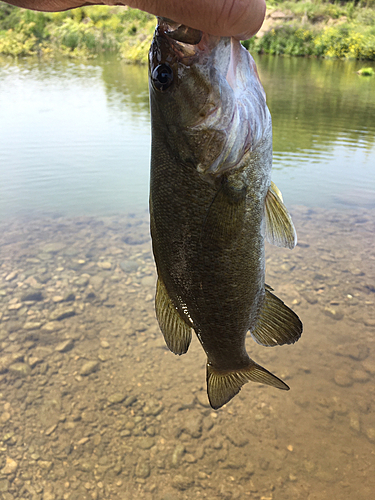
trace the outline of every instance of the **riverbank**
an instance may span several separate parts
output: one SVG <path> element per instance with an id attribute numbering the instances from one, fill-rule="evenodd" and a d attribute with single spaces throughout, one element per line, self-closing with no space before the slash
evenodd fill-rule
<path id="1" fill-rule="evenodd" d="M 147 63 L 147 54 L 155 24 L 154 16 L 129 8 L 97 6 L 81 8 L 61 13 L 42 13 L 23 10 L 0 3 L 0 55 L 19 57 L 33 55 L 54 57 L 58 55 L 89 58 L 103 52 L 113 52 L 130 62 Z M 355 5 L 351 2 L 335 3 L 316 1 L 272 1 L 268 5 L 267 15 L 263 27 L 255 38 L 245 41 L 244 45 L 254 52 L 280 55 L 301 56 L 313 56 L 329 58 L 349 58 L 375 60 L 375 1 L 371 0 Z"/>

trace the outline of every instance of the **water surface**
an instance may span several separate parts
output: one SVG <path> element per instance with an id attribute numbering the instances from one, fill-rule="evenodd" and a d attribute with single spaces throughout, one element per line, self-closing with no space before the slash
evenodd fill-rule
<path id="1" fill-rule="evenodd" d="M 112 57 L 90 62 L 21 60 L 17 62 L 2 61 L 0 68 L 0 129 L 1 145 L 0 172 L 0 217 L 24 213 L 93 214 L 99 215 L 147 208 L 150 141 L 147 71 L 144 67 L 126 65 Z M 375 197 L 375 171 L 373 167 L 375 154 L 375 79 L 356 75 L 361 63 L 310 59 L 258 57 L 257 62 L 274 122 L 274 178 L 289 203 L 330 207 L 341 205 L 373 206 Z"/>

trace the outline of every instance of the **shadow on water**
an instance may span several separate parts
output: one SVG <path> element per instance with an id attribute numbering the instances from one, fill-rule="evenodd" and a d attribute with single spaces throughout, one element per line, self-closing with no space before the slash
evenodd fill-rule
<path id="1" fill-rule="evenodd" d="M 155 268 L 151 252 L 147 213 L 148 149 L 147 83 L 145 70 L 103 60 L 86 63 L 21 61 L 2 65 L 0 77 L 2 155 L 0 171 L 0 500 L 187 500 L 205 498 L 212 500 L 325 500 L 329 498 L 368 500 L 374 492 L 375 394 L 375 335 L 374 172 L 374 81 L 360 79 L 356 73 L 358 63 L 260 57 L 258 61 L 274 122 L 276 182 L 285 194 L 300 238 L 293 252 L 266 246 L 267 283 L 302 318 L 305 330 L 298 344 L 271 349 L 258 346 L 249 337 L 246 348 L 254 359 L 285 380 L 292 387 L 289 393 L 250 383 L 228 405 L 216 412 L 209 407 L 205 387 L 205 354 L 195 338 L 187 354 L 178 358 L 167 350 L 154 315 Z M 46 209 L 63 215 L 45 216 Z"/>

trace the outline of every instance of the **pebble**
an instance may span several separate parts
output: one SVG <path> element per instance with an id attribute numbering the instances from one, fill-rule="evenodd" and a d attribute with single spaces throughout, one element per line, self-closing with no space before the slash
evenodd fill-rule
<path id="1" fill-rule="evenodd" d="M 22 306 L 22 304 L 20 303 L 11 303 L 13 304 L 9 304 L 8 307 L 9 310 L 19 310 Z"/>
<path id="2" fill-rule="evenodd" d="M 244 447 L 248 442 L 248 438 L 244 435 L 245 434 L 239 430 L 241 429 L 233 428 L 233 427 L 226 430 L 226 435 L 231 443 L 235 446 L 238 447 Z"/>
<path id="3" fill-rule="evenodd" d="M 42 323 L 40 322 L 30 322 L 32 321 L 24 323 L 23 328 L 25 330 L 34 330 L 39 329 L 42 325 Z"/>
<path id="4" fill-rule="evenodd" d="M 343 319 L 344 315 L 343 312 L 333 308 L 327 307 L 323 309 L 323 311 L 325 315 L 331 318 L 336 320 L 340 320 Z"/>
<path id="5" fill-rule="evenodd" d="M 30 301 L 34 302 L 35 301 L 41 301 L 44 299 L 43 295 L 41 291 L 30 291 L 22 296 L 21 299 L 21 300 L 26 302 Z"/>
<path id="6" fill-rule="evenodd" d="M 79 287 L 86 287 L 89 283 L 90 280 L 90 276 L 89 275 L 83 276 L 83 275 L 74 281 L 75 285 Z"/>
<path id="7" fill-rule="evenodd" d="M 100 290 L 102 287 L 104 280 L 105 279 L 101 276 L 99 275 L 95 275 L 90 278 L 90 285 L 96 290 Z"/>
<path id="8" fill-rule="evenodd" d="M 5 281 L 8 282 L 9 282 L 15 279 L 18 275 L 19 274 L 15 271 L 12 272 L 7 275 L 6 274 Z"/>
<path id="9" fill-rule="evenodd" d="M 110 262 L 106 261 L 102 262 L 99 262 L 98 265 L 101 269 L 106 270 L 111 270 L 112 266 L 112 264 Z"/>
<path id="10" fill-rule="evenodd" d="M 99 369 L 99 361 L 88 361 L 82 366 L 79 373 L 83 376 L 87 376 L 95 372 Z"/>
<path id="11" fill-rule="evenodd" d="M 182 430 L 186 432 L 188 434 L 193 438 L 197 439 L 201 437 L 202 431 L 202 416 L 197 412 L 191 411 L 187 416 L 184 421 L 183 427 Z"/>
<path id="12" fill-rule="evenodd" d="M 0 424 L 4 424 L 10 420 L 11 416 L 9 412 L 5 411 L 0 415 Z"/>
<path id="13" fill-rule="evenodd" d="M 57 295 L 52 297 L 52 301 L 55 303 L 60 303 L 64 301 L 64 297 L 59 295 Z"/>
<path id="14" fill-rule="evenodd" d="M 149 477 L 151 471 L 149 463 L 142 459 L 140 459 L 137 464 L 136 468 L 135 473 L 138 478 L 147 479 L 145 478 Z"/>
<path id="15" fill-rule="evenodd" d="M 11 458 L 7 456 L 5 465 L 1 470 L 0 472 L 5 475 L 9 475 L 15 473 L 18 467 L 18 463 L 14 460 Z"/>
<path id="16" fill-rule="evenodd" d="M 54 254 L 59 252 L 65 248 L 66 246 L 66 244 L 61 242 L 52 242 L 43 246 L 42 251 L 42 252 L 46 253 L 50 253 Z"/>
<path id="17" fill-rule="evenodd" d="M 0 493 L 3 493 L 8 491 L 9 487 L 9 481 L 6 479 L 0 479 Z"/>
<path id="18" fill-rule="evenodd" d="M 194 480 L 189 477 L 185 475 L 182 475 L 178 474 L 172 478 L 172 486 L 177 489 L 181 491 L 187 490 L 188 489 L 194 485 Z"/>
<path id="19" fill-rule="evenodd" d="M 56 430 L 57 426 L 57 424 L 55 424 L 51 426 L 45 431 L 45 435 L 49 436 L 50 435 Z"/>
<path id="20" fill-rule="evenodd" d="M 41 328 L 42 331 L 53 332 L 55 332 L 61 329 L 62 327 L 61 325 L 56 322 L 52 322 L 52 321 L 44 324 Z"/>
<path id="21" fill-rule="evenodd" d="M 74 308 L 69 307 L 69 308 L 58 309 L 54 311 L 50 314 L 49 320 L 52 321 L 60 321 L 67 318 L 74 316 L 76 312 Z"/>
<path id="22" fill-rule="evenodd" d="M 123 271 L 127 273 L 138 271 L 137 270 L 140 264 L 133 260 L 125 260 L 121 262 L 120 261 L 120 266 Z"/>
<path id="23" fill-rule="evenodd" d="M 28 359 L 28 365 L 32 368 L 33 368 L 38 364 L 42 362 L 42 359 L 41 359 L 37 357 L 33 356 Z"/>
<path id="24" fill-rule="evenodd" d="M 124 407 L 128 407 L 133 405 L 137 400 L 137 397 L 135 395 L 131 395 L 126 398 L 123 404 Z"/>
<path id="25" fill-rule="evenodd" d="M 145 287 L 154 287 L 156 283 L 156 278 L 153 276 L 146 276 L 141 279 L 141 285 Z"/>
<path id="26" fill-rule="evenodd" d="M 183 444 L 179 443 L 180 444 L 177 444 L 173 452 L 172 459 L 172 466 L 177 467 L 181 464 L 181 461 L 183 456 L 185 452 L 185 447 Z"/>
<path id="27" fill-rule="evenodd" d="M 365 429 L 365 433 L 367 437 L 369 440 L 370 441 L 375 443 L 375 427 L 369 427 Z"/>
<path id="28" fill-rule="evenodd" d="M 140 439 L 137 444 L 140 449 L 147 450 L 153 447 L 155 443 L 155 440 L 151 437 L 146 437 L 141 439 Z"/>
<path id="29" fill-rule="evenodd" d="M 368 381 L 370 377 L 369 376 L 366 372 L 367 371 L 359 370 L 354 370 L 351 372 L 351 376 L 354 381 L 364 383 Z"/>
<path id="30" fill-rule="evenodd" d="M 55 347 L 55 351 L 62 352 L 67 352 L 71 350 L 74 346 L 74 340 L 72 339 L 68 339 L 60 343 Z"/>
<path id="31" fill-rule="evenodd" d="M 126 398 L 126 395 L 122 393 L 114 393 L 108 397 L 108 403 L 113 404 L 119 404 L 123 402 Z"/>
<path id="32" fill-rule="evenodd" d="M 24 363 L 13 363 L 15 364 L 11 364 L 8 368 L 8 371 L 13 374 L 20 377 L 25 377 L 31 373 L 31 368 L 28 364 Z"/>
<path id="33" fill-rule="evenodd" d="M 351 412 L 349 415 L 350 428 L 358 433 L 359 433 L 361 429 L 360 420 L 359 414 L 355 412 Z"/>
<path id="34" fill-rule="evenodd" d="M 335 371 L 334 376 L 334 382 L 338 385 L 344 387 L 348 387 L 352 385 L 353 381 L 351 377 L 349 372 L 346 370 L 340 369 Z"/>

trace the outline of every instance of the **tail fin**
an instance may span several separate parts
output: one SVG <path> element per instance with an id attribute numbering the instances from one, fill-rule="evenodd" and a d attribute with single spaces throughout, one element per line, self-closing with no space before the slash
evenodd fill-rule
<path id="1" fill-rule="evenodd" d="M 257 382 L 272 386 L 284 390 L 289 390 L 289 386 L 280 379 L 259 365 L 251 361 L 251 364 L 246 368 L 236 371 L 221 371 L 216 369 L 207 362 L 207 391 L 210 404 L 213 409 L 218 409 L 231 400 L 240 391 L 242 386 L 249 381 Z"/>

